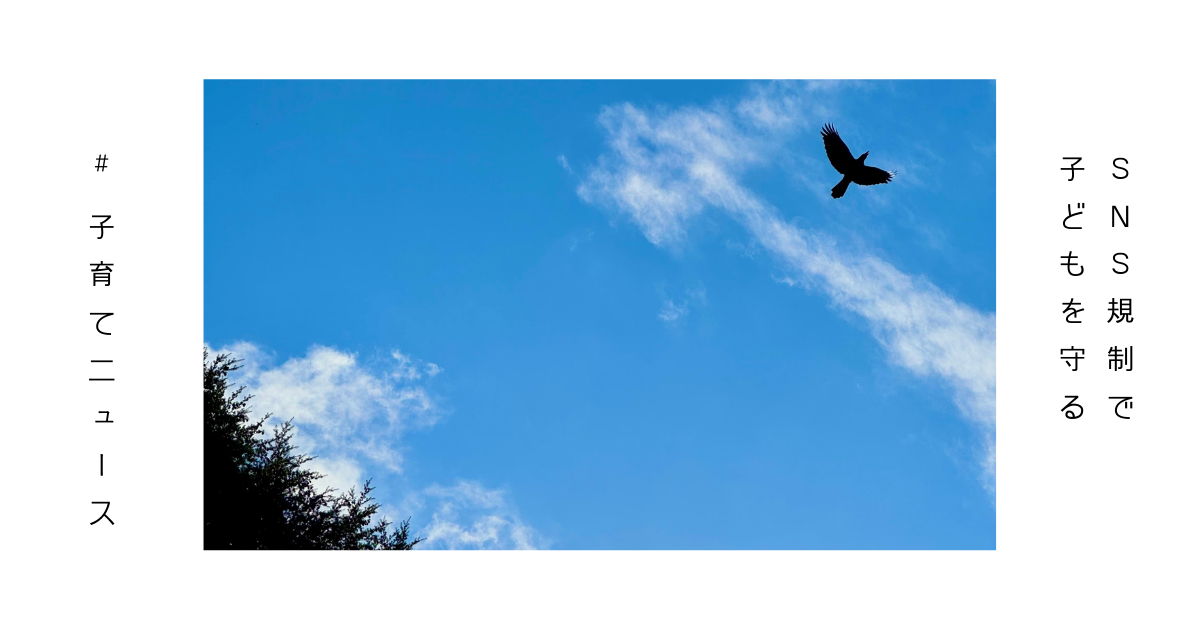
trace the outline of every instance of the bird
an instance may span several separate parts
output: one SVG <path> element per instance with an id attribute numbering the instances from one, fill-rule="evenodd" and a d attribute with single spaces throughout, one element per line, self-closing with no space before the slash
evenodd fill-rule
<path id="1" fill-rule="evenodd" d="M 887 183 L 892 180 L 893 173 L 882 169 L 865 165 L 865 161 L 870 151 L 864 153 L 856 159 L 832 125 L 827 123 L 822 129 L 821 133 L 828 159 L 837 172 L 844 176 L 840 182 L 831 190 L 832 198 L 842 198 L 851 182 L 861 185 L 874 185 Z"/>

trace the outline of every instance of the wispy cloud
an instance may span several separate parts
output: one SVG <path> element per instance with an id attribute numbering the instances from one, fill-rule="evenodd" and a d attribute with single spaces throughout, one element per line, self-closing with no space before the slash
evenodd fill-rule
<path id="1" fill-rule="evenodd" d="M 664 296 L 661 308 L 658 314 L 659 319 L 669 324 L 682 323 L 690 313 L 693 305 L 704 306 L 707 302 L 707 294 L 704 287 L 685 290 L 685 299 L 679 300 Z"/>
<path id="2" fill-rule="evenodd" d="M 568 159 L 563 155 L 561 154 L 557 156 L 557 161 L 562 168 L 569 174 L 574 174 L 574 172 L 570 165 Z"/>
<path id="3" fill-rule="evenodd" d="M 689 311 L 686 303 L 681 304 L 677 304 L 669 298 L 665 298 L 663 302 L 662 307 L 657 317 L 666 323 L 672 323 L 686 317 Z"/>
<path id="4" fill-rule="evenodd" d="M 423 521 L 429 523 L 418 532 L 425 540 L 423 547 L 430 549 L 535 549 L 547 546 L 538 532 L 523 522 L 504 490 L 486 488 L 477 482 L 460 481 L 452 486 L 433 485 L 407 499 L 404 506 L 412 514 L 429 514 Z"/>
<path id="5" fill-rule="evenodd" d="M 571 237 L 570 240 L 569 251 L 574 252 L 579 246 L 592 240 L 594 236 L 594 230 L 590 228 L 582 235 L 576 235 Z"/>
<path id="6" fill-rule="evenodd" d="M 254 345 L 243 341 L 217 351 L 243 359 L 243 368 L 233 375 L 254 396 L 254 408 L 272 414 L 274 423 L 291 420 L 297 428 L 296 445 L 306 451 L 321 453 L 312 466 L 328 476 L 343 491 L 351 483 L 361 483 L 361 458 L 373 461 L 396 473 L 402 472 L 401 437 L 408 429 L 433 425 L 443 412 L 420 381 L 441 370 L 436 365 L 417 361 L 397 351 L 392 353 L 393 363 L 377 374 L 361 365 L 355 355 L 318 345 L 312 346 L 305 357 L 292 358 L 277 366 L 270 365 L 271 356 Z"/>
<path id="7" fill-rule="evenodd" d="M 783 282 L 800 284 L 825 293 L 838 308 L 864 318 L 892 361 L 918 375 L 936 377 L 948 386 L 961 413 L 981 431 L 980 460 L 984 485 L 994 484 L 995 368 L 995 316 L 959 303 L 924 278 L 907 275 L 876 256 L 842 251 L 830 237 L 786 223 L 778 210 L 741 184 L 738 177 L 751 167 L 767 163 L 768 157 L 781 151 L 783 133 L 814 124 L 825 112 L 813 98 L 814 90 L 774 85 L 759 89 L 737 106 L 646 111 L 627 103 L 605 108 L 598 117 L 609 147 L 577 188 L 581 199 L 613 208 L 633 221 L 653 244 L 674 249 L 685 241 L 688 223 L 707 208 L 720 209 L 743 225 L 755 242 L 776 259 Z"/>
<path id="8" fill-rule="evenodd" d="M 306 465 L 325 476 L 321 483 L 342 491 L 362 484 L 370 471 L 381 467 L 403 486 L 403 434 L 412 429 L 433 426 L 447 413 L 425 385 L 444 370 L 438 366 L 395 350 L 383 365 L 363 365 L 356 355 L 321 345 L 312 346 L 304 357 L 291 358 L 276 366 L 271 355 L 252 343 L 238 342 L 211 352 L 229 354 L 242 361 L 242 368 L 232 374 L 232 381 L 246 387 L 256 414 L 272 413 L 271 425 L 291 419 L 296 427 L 295 444 L 303 452 L 318 455 Z M 454 548 L 473 546 L 527 548 L 538 546 L 539 534 L 521 521 L 504 491 L 489 489 L 475 481 L 462 481 L 448 489 L 435 485 L 420 493 L 410 494 L 399 511 L 386 504 L 381 509 L 395 522 L 414 515 L 413 525 L 438 546 Z M 430 506 L 429 510 L 415 515 L 412 509 Z"/>

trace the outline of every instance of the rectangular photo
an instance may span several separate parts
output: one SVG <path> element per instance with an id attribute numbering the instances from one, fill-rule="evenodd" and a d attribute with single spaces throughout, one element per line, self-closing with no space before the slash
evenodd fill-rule
<path id="1" fill-rule="evenodd" d="M 996 549 L 996 83 L 987 81 L 207 81 L 204 87 L 204 549 Z"/>

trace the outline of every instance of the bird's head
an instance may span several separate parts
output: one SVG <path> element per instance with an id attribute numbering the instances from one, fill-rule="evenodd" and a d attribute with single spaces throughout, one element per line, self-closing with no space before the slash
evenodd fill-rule
<path id="1" fill-rule="evenodd" d="M 862 163 L 864 163 L 866 158 L 869 154 L 869 150 L 868 152 L 864 152 L 861 156 L 858 157 L 857 162 Z"/>

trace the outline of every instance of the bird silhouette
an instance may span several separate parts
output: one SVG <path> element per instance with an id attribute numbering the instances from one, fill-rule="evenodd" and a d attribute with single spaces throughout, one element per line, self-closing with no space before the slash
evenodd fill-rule
<path id="1" fill-rule="evenodd" d="M 869 151 L 855 159 L 847 146 L 842 140 L 837 132 L 830 124 L 826 124 L 821 131 L 828 159 L 837 172 L 843 175 L 843 179 L 831 190 L 832 198 L 840 198 L 845 194 L 851 182 L 861 185 L 873 185 L 887 183 L 891 181 L 893 173 L 878 168 L 865 165 L 865 160 L 868 155 Z"/>

